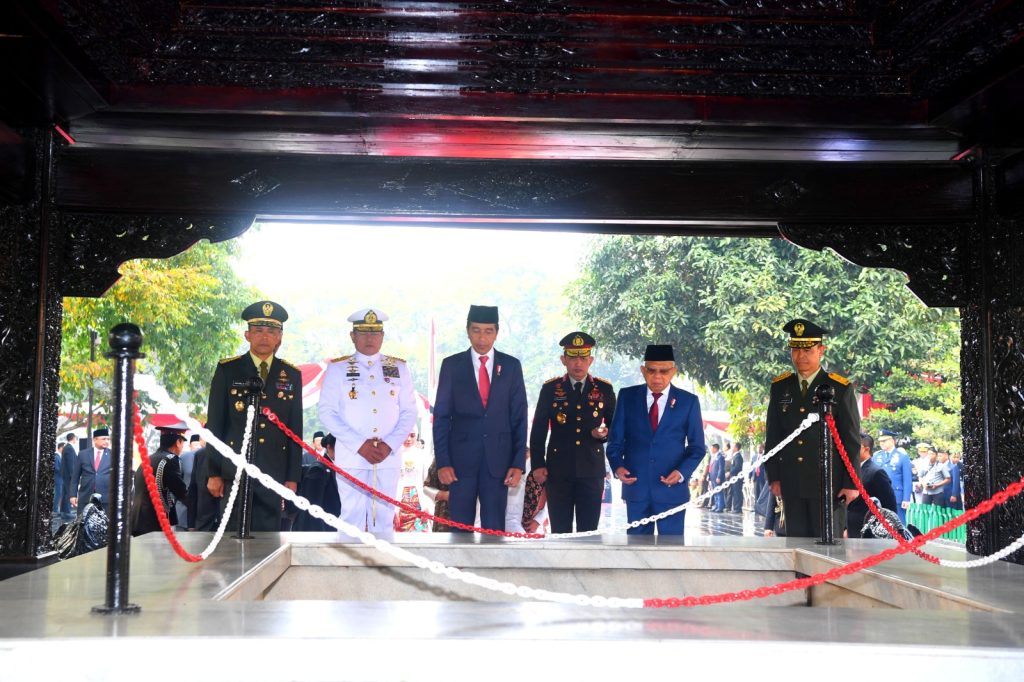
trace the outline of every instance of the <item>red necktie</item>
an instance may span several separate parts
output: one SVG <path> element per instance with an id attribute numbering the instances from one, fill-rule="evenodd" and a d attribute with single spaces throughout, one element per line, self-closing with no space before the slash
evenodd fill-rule
<path id="1" fill-rule="evenodd" d="M 102 457 L 103 453 L 103 449 L 101 448 L 96 450 L 96 454 L 94 462 L 94 469 L 97 473 L 100 468 L 100 464 Z"/>
<path id="2" fill-rule="evenodd" d="M 488 358 L 487 356 L 480 356 L 480 365 L 478 373 L 479 389 L 481 400 L 484 408 L 486 409 L 489 397 L 490 383 L 489 377 L 486 366 Z"/>
<path id="3" fill-rule="evenodd" d="M 659 419 L 658 401 L 662 395 L 662 393 L 653 393 L 654 400 L 652 403 L 649 414 L 652 431 L 656 431 L 658 427 Z"/>

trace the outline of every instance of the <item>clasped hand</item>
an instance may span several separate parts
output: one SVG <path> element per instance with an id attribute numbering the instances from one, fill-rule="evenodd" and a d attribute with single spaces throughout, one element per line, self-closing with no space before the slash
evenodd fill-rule
<path id="1" fill-rule="evenodd" d="M 391 447 L 378 439 L 367 439 L 356 452 L 371 464 L 378 464 L 388 457 L 391 452 Z"/>

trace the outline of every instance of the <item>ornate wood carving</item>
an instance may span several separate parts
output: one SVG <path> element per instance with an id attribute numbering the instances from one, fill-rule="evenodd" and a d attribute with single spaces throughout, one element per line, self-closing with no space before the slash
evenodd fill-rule
<path id="1" fill-rule="evenodd" d="M 812 225 L 793 223 L 779 225 L 782 236 L 798 245 L 819 250 L 828 247 L 852 262 L 865 267 L 881 267 L 901 270 L 908 275 L 908 286 L 926 305 L 957 307 L 965 304 L 963 242 L 968 226 L 955 224 L 941 225 L 864 225 L 850 224 Z"/>
<path id="2" fill-rule="evenodd" d="M 126 261 L 137 258 L 166 258 L 180 253 L 202 238 L 217 242 L 240 235 L 253 223 L 253 215 L 192 216 L 130 215 L 85 213 L 66 213 L 62 218 L 66 235 L 65 258 L 61 287 L 65 296 L 101 296 L 119 277 L 118 266 Z"/>

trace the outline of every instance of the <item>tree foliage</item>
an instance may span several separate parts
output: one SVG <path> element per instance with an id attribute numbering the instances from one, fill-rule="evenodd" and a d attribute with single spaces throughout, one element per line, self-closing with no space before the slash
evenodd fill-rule
<path id="1" fill-rule="evenodd" d="M 907 288 L 903 272 L 858 267 L 830 253 L 803 249 L 780 239 L 613 236 L 596 238 L 580 278 L 571 285 L 571 311 L 575 318 L 586 321 L 599 343 L 617 353 L 638 357 L 647 343 L 673 343 L 681 371 L 712 390 L 726 392 L 733 421 L 747 422 L 743 434 L 759 428 L 758 419 L 748 417 L 763 410 L 772 377 L 792 367 L 782 326 L 794 317 L 804 317 L 830 329 L 825 367 L 850 377 L 861 389 L 880 393 L 897 409 L 918 410 L 906 413 L 905 433 L 917 432 L 908 422 L 952 438 L 953 418 L 959 409 L 958 350 L 956 343 L 959 321 L 955 309 L 927 308 Z M 916 393 L 898 378 L 938 374 L 949 378 L 937 392 L 915 380 Z"/>
<path id="2" fill-rule="evenodd" d="M 155 374 L 171 395 L 179 401 L 196 405 L 204 404 L 210 380 L 219 358 L 236 352 L 241 342 L 239 312 L 257 296 L 235 276 L 232 263 L 238 247 L 232 242 L 213 244 L 203 241 L 180 255 L 167 259 L 130 261 L 120 266 L 121 277 L 102 298 L 64 298 L 63 308 L 61 367 L 61 401 L 73 417 L 83 411 L 89 386 L 94 385 L 94 403 L 100 413 L 109 399 L 112 362 L 103 356 L 108 349 L 107 332 L 119 323 L 130 322 L 138 325 L 144 333 L 143 351 L 147 356 L 138 363 L 138 371 Z M 96 350 L 97 361 L 90 362 L 90 328 L 97 330 L 99 339 Z M 67 426 L 72 428 L 85 422 L 85 417 L 73 419 Z"/>

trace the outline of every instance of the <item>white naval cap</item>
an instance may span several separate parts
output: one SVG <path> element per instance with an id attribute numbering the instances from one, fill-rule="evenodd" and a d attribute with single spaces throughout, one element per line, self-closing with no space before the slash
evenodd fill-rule
<path id="1" fill-rule="evenodd" d="M 389 319 L 387 314 L 377 309 L 367 308 L 356 311 L 348 317 L 348 321 L 353 322 L 353 331 L 383 331 L 383 322 Z"/>

